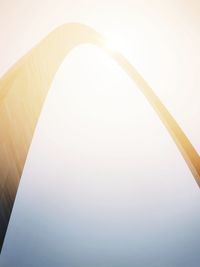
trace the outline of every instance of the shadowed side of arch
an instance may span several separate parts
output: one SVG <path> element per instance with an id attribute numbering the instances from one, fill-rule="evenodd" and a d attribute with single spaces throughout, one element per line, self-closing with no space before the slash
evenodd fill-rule
<path id="1" fill-rule="evenodd" d="M 69 51 L 78 45 L 85 43 L 91 43 L 96 45 L 105 50 L 121 67 L 136 84 L 155 110 L 158 115 L 172 137 L 178 147 L 191 171 L 198 185 L 200 186 L 200 157 L 177 123 L 149 86 L 137 71 L 128 61 L 124 56 L 119 53 L 115 53 L 105 47 L 102 36 L 89 27 L 79 24 L 73 23 L 64 25 L 56 29 L 11 68 L 0 81 L 0 250 L 1 250 L 4 240 L 17 191 L 29 148 L 31 143 L 34 132 L 44 101 L 56 72 Z"/>

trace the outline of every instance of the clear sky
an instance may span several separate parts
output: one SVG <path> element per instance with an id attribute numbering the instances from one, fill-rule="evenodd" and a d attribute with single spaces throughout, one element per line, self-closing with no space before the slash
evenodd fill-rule
<path id="1" fill-rule="evenodd" d="M 100 50 L 90 45 L 84 45 L 73 50 L 63 63 L 56 75 L 39 121 L 25 167 L 0 261 L 1 267 L 35 267 L 45 266 L 72 267 L 149 266 L 174 267 L 185 266 L 198 267 L 200 263 L 200 192 L 191 174 L 172 140 L 152 109 L 134 85 L 115 63 Z M 0 31 L 1 35 L 0 50 L 1 59 L 0 66 L 1 75 L 26 52 L 56 27 L 66 22 L 80 22 L 89 25 L 107 37 L 109 43 L 114 44 L 138 69 L 177 120 L 196 148 L 200 153 L 200 104 L 200 77 L 199 72 L 200 66 L 200 22 L 199 17 L 200 5 L 198 1 L 61 1 L 4 1 L 0 2 Z"/>

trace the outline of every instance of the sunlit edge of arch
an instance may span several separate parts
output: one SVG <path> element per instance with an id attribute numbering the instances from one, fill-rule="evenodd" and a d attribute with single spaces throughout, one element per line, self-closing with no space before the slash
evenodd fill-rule
<path id="1" fill-rule="evenodd" d="M 77 23 L 70 23 L 61 26 L 52 31 L 49 35 L 28 53 L 17 62 L 0 80 L 0 159 L 0 199 L 1 203 L 0 216 L 0 249 L 2 248 L 10 217 L 21 177 L 29 148 L 32 140 L 35 128 L 43 106 L 44 101 L 52 82 L 59 67 L 64 59 L 71 50 L 77 46 L 86 43 L 90 43 L 96 45 L 105 51 L 113 60 L 119 64 L 122 69 L 137 86 L 154 109 L 176 144 L 192 173 L 199 187 L 200 187 L 200 158 L 197 152 L 178 124 L 147 83 L 139 73 L 121 53 L 112 50 L 106 46 L 106 40 L 98 33 L 88 26 Z"/>

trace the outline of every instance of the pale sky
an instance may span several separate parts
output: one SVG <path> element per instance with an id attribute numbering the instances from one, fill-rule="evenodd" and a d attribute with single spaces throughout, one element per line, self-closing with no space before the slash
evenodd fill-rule
<path id="1" fill-rule="evenodd" d="M 90 45 L 84 45 L 75 49 L 67 56 L 55 77 L 38 124 L 25 167 L 0 261 L 1 267 L 35 267 L 45 266 L 72 267 L 149 266 L 174 267 L 185 266 L 198 267 L 200 263 L 200 214 L 200 192 L 189 170 L 172 140 L 152 109 L 134 85 L 115 63 L 106 56 L 101 50 Z M 89 25 L 101 33 L 123 53 L 141 73 L 177 120 L 196 148 L 200 153 L 200 104 L 200 73 L 200 21 L 199 17 L 200 5 L 198 1 L 79 1 L 0 1 L 0 31 L 1 35 L 0 50 L 1 55 L 0 70 L 1 76 L 16 61 L 58 25 L 69 22 L 79 22 Z"/>

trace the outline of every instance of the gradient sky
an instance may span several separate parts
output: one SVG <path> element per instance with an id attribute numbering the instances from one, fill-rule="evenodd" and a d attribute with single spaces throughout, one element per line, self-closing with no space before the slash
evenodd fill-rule
<path id="1" fill-rule="evenodd" d="M 170 137 L 153 110 L 138 90 L 120 68 L 99 49 L 91 45 L 84 45 L 73 50 L 63 63 L 55 77 L 38 124 L 25 167 L 4 246 L 0 259 L 0 266 L 7 267 L 67 266 L 71 267 L 150 266 L 154 267 L 185 266 L 198 267 L 200 263 L 200 192 L 188 168 Z M 109 43 L 115 44 L 138 69 L 177 120 L 196 148 L 200 153 L 200 104 L 200 76 L 198 72 L 200 68 L 200 21 L 198 17 L 200 6 L 199 1 L 116 1 L 58 1 L 35 1 L 0 1 L 0 30 L 1 34 L 0 51 L 1 55 L 0 72 L 2 74 L 27 51 L 56 27 L 66 22 L 80 22 L 91 26 L 107 37 Z"/>

